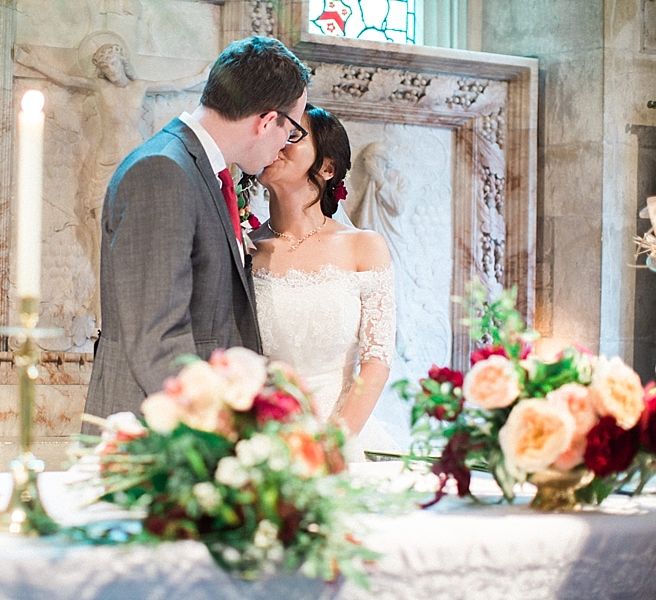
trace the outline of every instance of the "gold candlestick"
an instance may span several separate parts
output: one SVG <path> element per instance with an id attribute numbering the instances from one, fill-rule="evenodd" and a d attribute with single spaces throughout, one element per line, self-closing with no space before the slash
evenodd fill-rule
<path id="1" fill-rule="evenodd" d="M 12 461 L 10 466 L 13 480 L 13 490 L 7 507 L 0 517 L 0 529 L 13 534 L 32 535 L 52 533 L 57 530 L 57 525 L 47 514 L 40 500 L 37 483 L 38 475 L 43 471 L 44 463 L 31 452 L 33 438 L 32 419 L 35 396 L 35 383 L 38 376 L 39 349 L 35 342 L 36 326 L 38 319 L 38 298 L 25 297 L 20 300 L 20 328 L 3 328 L 1 332 L 8 335 L 17 335 L 22 341 L 14 355 L 19 377 L 19 397 L 20 441 L 19 456 Z"/>

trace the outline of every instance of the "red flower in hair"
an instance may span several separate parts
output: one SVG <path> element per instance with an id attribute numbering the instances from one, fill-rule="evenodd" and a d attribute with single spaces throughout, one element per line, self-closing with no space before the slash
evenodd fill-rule
<path id="1" fill-rule="evenodd" d="M 346 188 L 343 179 L 335 188 L 334 192 L 334 196 L 337 201 L 342 201 L 347 198 L 348 192 Z"/>

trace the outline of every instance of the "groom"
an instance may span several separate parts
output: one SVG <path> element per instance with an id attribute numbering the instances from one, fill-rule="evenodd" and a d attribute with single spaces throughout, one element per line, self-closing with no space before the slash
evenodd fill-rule
<path id="1" fill-rule="evenodd" d="M 309 71 L 281 42 L 269 38 L 253 37 L 231 43 L 219 56 L 211 70 L 198 107 L 192 114 L 184 113 L 125 158 L 110 181 L 104 203 L 102 220 L 101 275 L 102 333 L 92 372 L 85 412 L 103 417 L 118 411 L 138 412 L 144 397 L 161 389 L 165 378 L 175 373 L 174 358 L 191 352 L 206 360 L 215 348 L 241 345 L 260 352 L 260 339 L 256 319 L 249 257 L 245 255 L 235 194 L 226 166 L 235 163 L 246 173 L 253 174 L 273 162 L 290 137 L 294 137 L 305 106 Z"/>

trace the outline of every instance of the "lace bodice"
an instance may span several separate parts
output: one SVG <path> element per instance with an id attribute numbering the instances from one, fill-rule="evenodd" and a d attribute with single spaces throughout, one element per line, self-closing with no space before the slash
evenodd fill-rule
<path id="1" fill-rule="evenodd" d="M 264 354 L 271 358 L 285 361 L 296 369 L 314 393 L 320 414 L 324 418 L 328 418 L 336 403 L 352 384 L 356 363 L 378 359 L 390 367 L 393 355 L 395 339 L 395 311 L 392 268 L 359 272 L 347 271 L 329 264 L 314 272 L 291 270 L 281 276 L 260 268 L 253 273 L 259 323 Z"/>

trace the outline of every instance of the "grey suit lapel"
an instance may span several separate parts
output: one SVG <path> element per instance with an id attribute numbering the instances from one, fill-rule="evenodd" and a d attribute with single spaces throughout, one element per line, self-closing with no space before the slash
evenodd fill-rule
<path id="1" fill-rule="evenodd" d="M 225 234 L 228 240 L 232 256 L 245 289 L 251 303 L 254 307 L 254 300 L 241 257 L 225 200 L 220 188 L 217 176 L 213 172 L 208 158 L 199 140 L 190 128 L 180 120 L 176 118 L 167 125 L 164 130 L 178 137 L 183 143 L 189 152 L 194 158 L 199 171 L 202 176 L 213 199 Z"/>

